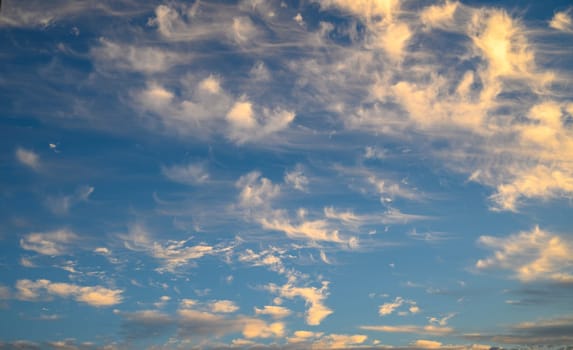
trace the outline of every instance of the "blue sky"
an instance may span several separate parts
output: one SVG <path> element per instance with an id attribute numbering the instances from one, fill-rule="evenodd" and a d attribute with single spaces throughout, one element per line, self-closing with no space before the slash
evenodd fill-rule
<path id="1" fill-rule="evenodd" d="M 0 349 L 463 349 L 573 347 L 573 235 L 572 228 L 573 162 L 573 8 L 569 1 L 265 0 L 217 1 L 34 1 L 3 0 L 0 15 Z"/>

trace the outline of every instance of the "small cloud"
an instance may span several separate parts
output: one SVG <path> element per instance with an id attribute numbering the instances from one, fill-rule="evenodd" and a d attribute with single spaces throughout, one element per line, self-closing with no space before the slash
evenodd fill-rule
<path id="1" fill-rule="evenodd" d="M 424 340 L 422 339 L 420 340 L 416 340 L 413 344 L 415 347 L 423 349 L 438 349 L 442 347 L 442 343 L 437 341 L 428 340 Z"/>
<path id="2" fill-rule="evenodd" d="M 239 308 L 233 301 L 227 300 L 217 300 L 219 301 L 214 301 L 209 304 L 210 311 L 214 313 L 233 313 L 239 310 Z"/>
<path id="3" fill-rule="evenodd" d="M 288 283 L 282 286 L 279 286 L 272 284 L 267 287 L 270 291 L 278 294 L 284 298 L 291 299 L 298 297 L 303 298 L 308 306 L 306 313 L 306 321 L 308 325 L 318 325 L 328 316 L 334 312 L 324 304 L 324 301 L 328 295 L 328 287 L 329 283 L 325 281 L 322 282 L 322 288 L 310 287 L 298 287 L 294 285 L 294 281 L 291 279 Z"/>
<path id="4" fill-rule="evenodd" d="M 284 181 L 285 183 L 300 191 L 305 192 L 308 190 L 308 186 L 309 182 L 308 178 L 303 174 L 302 166 L 297 165 L 295 169 L 289 172 L 285 172 Z"/>
<path id="5" fill-rule="evenodd" d="M 288 308 L 280 306 L 272 305 L 266 305 L 261 309 L 255 307 L 255 314 L 260 315 L 268 315 L 276 319 L 279 319 L 284 318 L 288 316 L 292 313 Z"/>
<path id="6" fill-rule="evenodd" d="M 16 281 L 16 298 L 22 300 L 31 301 L 44 300 L 50 297 L 57 296 L 63 298 L 72 298 L 79 302 L 85 303 L 97 307 L 103 307 L 112 306 L 121 303 L 123 290 L 114 290 L 99 286 L 79 286 L 74 284 L 64 283 L 55 283 L 45 279 L 41 279 L 34 281 L 26 279 Z"/>
<path id="7" fill-rule="evenodd" d="M 191 185 L 196 185 L 203 184 L 209 181 L 209 174 L 204 164 L 202 163 L 191 163 L 186 165 L 176 165 L 168 167 L 161 166 L 161 170 L 162 174 L 170 180 L 179 183 Z"/>
<path id="8" fill-rule="evenodd" d="M 40 166 L 40 159 L 38 154 L 33 151 L 18 147 L 15 152 L 16 159 L 22 164 L 34 170 L 38 170 Z"/>
<path id="9" fill-rule="evenodd" d="M 51 256 L 67 254 L 71 244 L 79 240 L 79 237 L 74 233 L 66 229 L 61 229 L 59 230 L 43 233 L 30 233 L 22 237 L 20 241 L 20 245 L 22 249 L 33 251 L 43 255 L 51 255 Z"/>
<path id="10" fill-rule="evenodd" d="M 571 9 L 566 11 L 556 12 L 553 17 L 549 23 L 550 27 L 557 30 L 569 33 L 573 33 L 573 20 L 571 16 Z"/>
<path id="11" fill-rule="evenodd" d="M 408 305 L 408 311 L 402 311 L 398 314 L 407 316 L 408 312 L 412 314 L 419 313 L 420 309 L 415 301 L 403 299 L 402 297 L 396 297 L 394 301 L 392 302 L 382 304 L 379 308 L 379 316 L 386 316 L 390 315 L 396 311 L 404 305 Z"/>

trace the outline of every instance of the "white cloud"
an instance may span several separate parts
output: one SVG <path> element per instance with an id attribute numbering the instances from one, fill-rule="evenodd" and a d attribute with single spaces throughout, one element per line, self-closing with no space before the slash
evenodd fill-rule
<path id="1" fill-rule="evenodd" d="M 392 302 L 382 304 L 379 308 L 379 316 L 385 316 L 390 315 L 399 309 L 404 305 L 408 306 L 407 307 L 407 311 L 402 311 L 399 313 L 400 315 L 413 314 L 420 312 L 420 310 L 415 301 L 403 299 L 402 297 L 396 297 L 394 301 Z"/>
<path id="2" fill-rule="evenodd" d="M 280 186 L 274 184 L 268 179 L 261 176 L 260 172 L 254 171 L 240 177 L 240 179 L 235 183 L 236 187 L 240 189 L 239 200 L 239 206 L 246 208 L 252 208 L 264 206 L 268 206 L 271 200 L 277 197 L 280 193 Z"/>
<path id="3" fill-rule="evenodd" d="M 289 299 L 297 297 L 304 299 L 308 307 L 306 313 L 306 321 L 308 325 L 318 325 L 328 316 L 334 312 L 325 305 L 324 302 L 328 295 L 328 287 L 329 283 L 325 281 L 322 281 L 322 288 L 310 287 L 298 287 L 294 285 L 295 280 L 293 278 L 289 278 L 289 282 L 281 287 L 274 284 L 269 285 L 268 288 L 271 292 L 276 293 L 280 296 Z"/>
<path id="4" fill-rule="evenodd" d="M 178 268 L 191 264 L 195 260 L 202 258 L 207 255 L 212 255 L 227 250 L 227 248 L 219 248 L 211 246 L 205 243 L 199 243 L 195 245 L 187 245 L 191 239 L 181 240 L 154 241 L 145 227 L 140 224 L 130 226 L 128 234 L 119 236 L 127 249 L 135 251 L 145 252 L 162 263 L 162 267 L 157 270 L 159 271 L 176 272 Z"/>
<path id="5" fill-rule="evenodd" d="M 175 65 L 190 59 L 183 56 L 183 55 L 160 48 L 154 47 L 142 47 L 133 45 L 114 42 L 104 38 L 99 39 L 100 45 L 92 49 L 91 54 L 100 64 L 103 69 L 111 68 L 116 70 L 133 71 L 149 74 L 164 72 L 168 70 Z"/>
<path id="6" fill-rule="evenodd" d="M 20 240 L 20 245 L 22 249 L 34 251 L 40 254 L 47 255 L 63 255 L 69 253 L 72 244 L 78 241 L 79 237 L 74 233 L 66 229 L 61 229 L 59 230 L 43 233 L 30 233 L 23 236 Z"/>
<path id="7" fill-rule="evenodd" d="M 298 165 L 293 170 L 285 173 L 284 180 L 285 184 L 289 185 L 298 190 L 304 192 L 308 191 L 309 180 L 304 174 L 302 166 Z"/>
<path id="8" fill-rule="evenodd" d="M 209 304 L 210 311 L 214 313 L 233 313 L 239 310 L 239 308 L 233 301 L 227 300 L 216 300 L 218 301 L 214 301 Z"/>
<path id="9" fill-rule="evenodd" d="M 494 251 L 493 255 L 485 259 L 477 260 L 476 267 L 481 270 L 492 269 L 503 269 L 512 271 L 515 278 L 525 282 L 544 280 L 559 282 L 573 282 L 573 244 L 567 239 L 535 227 L 530 232 L 526 231 L 503 238 L 488 236 L 481 236 L 478 243 Z"/>
<path id="10" fill-rule="evenodd" d="M 40 166 L 40 159 L 38 154 L 33 151 L 18 147 L 15 152 L 16 159 L 22 164 L 27 166 L 35 170 L 37 170 Z"/>
<path id="11" fill-rule="evenodd" d="M 184 165 L 162 166 L 161 171 L 163 175 L 172 181 L 185 184 L 196 185 L 203 184 L 209 181 L 209 174 L 204 164 L 202 163 L 192 163 Z"/>
<path id="12" fill-rule="evenodd" d="M 549 26 L 554 29 L 570 33 L 573 33 L 573 20 L 571 16 L 571 10 L 567 10 L 569 11 L 564 11 L 556 12 L 553 17 L 549 23 Z"/>
<path id="13" fill-rule="evenodd" d="M 16 297 L 21 300 L 32 301 L 41 300 L 47 297 L 56 296 L 63 298 L 72 298 L 79 302 L 85 303 L 97 307 L 106 307 L 115 305 L 122 302 L 122 295 L 123 291 L 118 289 L 110 289 L 100 286 L 79 286 L 74 284 L 64 283 L 57 283 L 44 279 L 40 279 L 35 281 L 24 279 L 16 281 Z"/>
<path id="14" fill-rule="evenodd" d="M 255 314 L 260 315 L 268 315 L 276 319 L 279 319 L 284 318 L 288 316 L 293 312 L 287 308 L 282 306 L 270 305 L 266 305 L 261 309 L 255 307 Z"/>

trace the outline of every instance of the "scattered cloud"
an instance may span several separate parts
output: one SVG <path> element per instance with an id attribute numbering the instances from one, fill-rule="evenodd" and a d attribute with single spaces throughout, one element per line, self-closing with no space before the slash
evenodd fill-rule
<path id="1" fill-rule="evenodd" d="M 45 201 L 45 204 L 52 213 L 60 215 L 67 214 L 72 207 L 82 202 L 86 202 L 94 191 L 96 189 L 92 186 L 81 186 L 76 189 L 75 193 L 70 195 L 48 196 Z"/>
<path id="2" fill-rule="evenodd" d="M 217 300 L 219 301 L 214 301 L 209 304 L 210 310 L 211 312 L 216 313 L 233 313 L 239 310 L 239 306 L 236 305 L 233 301 L 227 300 Z"/>
<path id="3" fill-rule="evenodd" d="M 569 283 L 573 282 L 573 247 L 568 239 L 535 227 L 530 231 L 525 231 L 503 238 L 488 236 L 481 236 L 479 242 L 482 246 L 494 250 L 493 256 L 476 261 L 476 268 L 480 270 L 493 269 L 501 269 L 513 271 L 514 277 L 524 282 L 529 282 L 542 280 Z"/>
<path id="4" fill-rule="evenodd" d="M 554 29 L 565 32 L 573 33 L 573 20 L 571 16 L 571 10 L 567 10 L 569 11 L 564 11 L 556 12 L 553 17 L 549 23 L 549 26 Z"/>
<path id="5" fill-rule="evenodd" d="M 407 311 L 399 311 L 398 314 L 401 315 L 414 314 L 420 312 L 420 310 L 415 301 L 403 299 L 402 297 L 396 297 L 394 301 L 392 302 L 382 304 L 379 308 L 379 312 L 378 312 L 380 316 L 385 316 L 390 315 L 399 309 L 404 305 L 407 305 Z"/>
<path id="6" fill-rule="evenodd" d="M 23 236 L 20 240 L 20 245 L 22 249 L 36 252 L 43 255 L 50 255 L 54 256 L 59 255 L 64 255 L 70 252 L 71 245 L 79 240 L 79 236 L 67 229 L 62 229 L 44 233 L 30 233 Z"/>
<path id="7" fill-rule="evenodd" d="M 284 318 L 288 316 L 293 312 L 287 308 L 282 306 L 272 305 L 266 305 L 261 309 L 255 307 L 255 314 L 260 315 L 268 315 L 276 319 L 279 319 Z"/>
<path id="8" fill-rule="evenodd" d="M 20 147 L 16 149 L 15 154 L 17 160 L 22 164 L 34 170 L 38 170 L 40 166 L 40 158 L 38 154 L 31 150 L 30 150 L 25 149 Z"/>
<path id="9" fill-rule="evenodd" d="M 16 293 L 15 297 L 20 300 L 33 301 L 43 300 L 55 296 L 63 298 L 72 298 L 77 301 L 96 307 L 107 307 L 122 303 L 122 295 L 123 291 L 119 289 L 110 289 L 100 286 L 80 286 L 73 284 L 52 282 L 45 279 L 41 279 L 34 281 L 26 279 L 16 281 Z"/>
<path id="10" fill-rule="evenodd" d="M 184 184 L 193 185 L 198 185 L 203 184 L 209 181 L 209 174 L 204 164 L 202 163 L 192 163 L 185 165 L 176 165 L 168 167 L 162 166 L 161 169 L 162 174 L 170 180 L 176 182 Z"/>
<path id="11" fill-rule="evenodd" d="M 149 74 L 164 72 L 168 70 L 175 65 L 190 59 L 178 53 L 169 51 L 158 47 L 141 47 L 128 44 L 118 43 L 101 37 L 99 41 L 99 46 L 92 48 L 91 53 L 95 61 L 100 64 L 101 69 L 127 71 L 134 71 Z"/>
<path id="12" fill-rule="evenodd" d="M 295 279 L 291 277 L 285 285 L 281 286 L 271 284 L 267 286 L 268 290 L 284 298 L 291 299 L 298 297 L 304 299 L 308 307 L 306 311 L 306 321 L 308 325 L 318 325 L 328 316 L 334 312 L 326 306 L 324 302 L 328 295 L 328 287 L 329 283 L 323 280 L 321 288 L 311 287 L 299 287 L 295 286 Z"/>
<path id="13" fill-rule="evenodd" d="M 305 176 L 303 171 L 302 166 L 298 165 L 291 171 L 285 173 L 284 180 L 285 184 L 289 185 L 298 190 L 304 192 L 308 192 L 309 179 Z"/>

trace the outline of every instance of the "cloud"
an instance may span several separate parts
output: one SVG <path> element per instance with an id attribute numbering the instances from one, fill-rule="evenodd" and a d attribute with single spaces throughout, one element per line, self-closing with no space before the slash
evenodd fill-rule
<path id="1" fill-rule="evenodd" d="M 514 277 L 524 282 L 541 281 L 548 281 L 569 283 L 573 282 L 573 245 L 566 239 L 536 227 L 529 231 L 525 231 L 503 238 L 488 236 L 481 236 L 478 241 L 482 246 L 494 250 L 494 254 L 486 259 L 481 259 L 476 262 L 476 266 L 479 270 L 494 269 L 501 269 L 513 271 Z"/>
<path id="2" fill-rule="evenodd" d="M 233 313 L 239 310 L 239 306 L 236 305 L 233 301 L 227 300 L 217 300 L 219 301 L 214 301 L 209 304 L 210 310 L 211 312 L 216 313 Z"/>
<path id="3" fill-rule="evenodd" d="M 334 312 L 332 310 L 325 306 L 324 301 L 328 295 L 328 287 L 329 283 L 326 281 L 322 281 L 322 288 L 310 287 L 298 287 L 294 285 L 295 280 L 293 278 L 289 278 L 289 282 L 282 286 L 278 286 L 274 284 L 271 284 L 267 287 L 271 292 L 276 293 L 280 296 L 288 299 L 292 299 L 298 297 L 304 299 L 308 307 L 306 311 L 306 323 L 309 325 L 318 325 L 328 316 Z"/>
<path id="4" fill-rule="evenodd" d="M 494 342 L 499 344 L 535 346 L 546 346 L 569 345 L 573 342 L 573 318 L 569 316 L 564 317 L 559 317 L 548 319 L 539 319 L 532 322 L 526 322 L 513 325 L 508 328 L 506 333 L 496 334 L 465 334 L 465 338 L 471 340 Z"/>
<path id="5" fill-rule="evenodd" d="M 203 184 L 209 181 L 209 174 L 203 163 L 191 163 L 186 165 L 176 165 L 168 167 L 161 166 L 161 170 L 162 174 L 170 180 L 176 182 L 184 184 L 194 185 L 198 185 Z"/>
<path id="6" fill-rule="evenodd" d="M 549 26 L 554 29 L 565 32 L 573 33 L 573 20 L 571 17 L 571 10 L 567 10 L 569 11 L 564 11 L 556 12 L 553 17 L 549 23 Z"/>
<path id="7" fill-rule="evenodd" d="M 304 192 L 308 191 L 309 180 L 304 174 L 302 166 L 298 165 L 291 171 L 285 173 L 284 180 L 285 184 L 289 185 L 298 190 Z"/>
<path id="8" fill-rule="evenodd" d="M 187 245 L 191 239 L 181 240 L 168 240 L 164 242 L 154 241 L 145 227 L 140 224 L 135 224 L 130 227 L 128 234 L 118 236 L 126 248 L 133 251 L 145 252 L 162 263 L 163 267 L 157 271 L 176 272 L 180 267 L 185 266 L 196 260 L 208 255 L 213 255 L 227 250 L 227 248 L 221 247 L 214 247 L 204 243 L 199 243 L 195 245 Z"/>
<path id="9" fill-rule="evenodd" d="M 348 348 L 354 346 L 358 346 L 366 341 L 368 337 L 365 335 L 357 334 L 353 335 L 341 334 L 330 334 L 320 338 L 319 340 L 313 343 L 313 348 L 324 349 L 339 349 Z"/>
<path id="10" fill-rule="evenodd" d="M 437 341 L 426 340 L 420 339 L 421 340 L 417 340 L 412 344 L 416 347 L 424 349 L 438 349 L 442 347 L 442 343 Z"/>
<path id="11" fill-rule="evenodd" d="M 453 24 L 454 16 L 459 5 L 457 1 L 447 1 L 440 5 L 432 5 L 427 7 L 421 12 L 420 17 L 420 21 L 425 25 L 432 28 L 438 28 L 446 26 Z"/>
<path id="12" fill-rule="evenodd" d="M 40 166 L 40 159 L 38 154 L 33 151 L 18 147 L 15 152 L 16 159 L 22 164 L 34 170 L 38 170 Z"/>
<path id="13" fill-rule="evenodd" d="M 320 5 L 325 8 L 335 7 L 348 12 L 361 18 L 367 21 L 373 20 L 375 21 L 377 17 L 381 17 L 385 21 L 391 21 L 395 15 L 400 9 L 400 1 L 396 0 L 321 0 Z"/>
<path id="14" fill-rule="evenodd" d="M 260 172 L 254 171 L 240 177 L 240 179 L 235 183 L 236 187 L 240 189 L 239 200 L 239 206 L 247 208 L 252 208 L 269 205 L 270 201 L 275 198 L 280 194 L 280 186 L 274 184 L 268 179 L 261 176 Z"/>
<path id="15" fill-rule="evenodd" d="M 91 306 L 98 307 L 107 307 L 122 303 L 122 295 L 123 291 L 118 289 L 110 289 L 100 286 L 79 286 L 74 284 L 64 283 L 56 283 L 45 279 L 41 279 L 34 281 L 26 279 L 16 281 L 16 298 L 21 300 L 32 301 L 43 300 L 54 295 L 63 298 L 72 298 L 79 302 L 85 303 Z"/>
<path id="16" fill-rule="evenodd" d="M 91 54 L 95 60 L 99 63 L 101 69 L 107 70 L 132 71 L 150 74 L 164 72 L 176 65 L 191 59 L 178 53 L 157 47 L 145 47 L 113 42 L 109 39 L 99 38 L 99 45 L 91 49 Z"/>
<path id="17" fill-rule="evenodd" d="M 52 213 L 60 215 L 67 214 L 72 207 L 82 202 L 88 201 L 90 196 L 94 192 L 95 188 L 91 186 L 82 186 L 77 188 L 74 194 L 68 195 L 52 196 L 48 196 L 45 201 L 45 204 Z"/>
<path id="18" fill-rule="evenodd" d="M 94 3 L 88 0 L 79 0 L 71 2 L 63 0 L 55 0 L 48 3 L 44 1 L 34 0 L 24 2 L 9 0 L 3 3 L 2 10 L 3 15 L 0 19 L 0 27 L 11 27 L 24 28 L 45 27 L 49 26 L 59 21 L 65 21 L 74 18 L 86 15 L 94 15 L 94 13 L 110 16 L 121 16 L 129 14 L 133 15 L 139 13 L 147 11 L 149 8 L 146 4 L 135 9 L 131 6 L 125 6 L 130 2 L 125 0 L 110 2 L 100 2 Z"/>
<path id="19" fill-rule="evenodd" d="M 228 135 L 230 139 L 240 144 L 252 141 L 260 140 L 287 128 L 291 122 L 295 119 L 296 114 L 292 111 L 277 108 L 272 110 L 264 107 L 258 112 L 255 109 L 253 103 L 247 100 L 241 99 L 234 103 L 226 115 L 226 120 L 229 127 Z"/>
<path id="20" fill-rule="evenodd" d="M 131 339 L 139 339 L 151 336 L 157 336 L 169 333 L 175 329 L 180 340 L 199 337 L 222 336 L 229 334 L 241 333 L 247 339 L 283 337 L 285 330 L 283 322 L 267 323 L 259 319 L 240 315 L 229 317 L 204 311 L 200 311 L 190 308 L 178 309 L 177 315 L 170 315 L 153 310 L 147 310 L 130 313 L 122 313 L 124 333 Z"/>
<path id="21" fill-rule="evenodd" d="M 454 332 L 454 328 L 437 326 L 431 325 L 422 326 L 410 325 L 390 326 L 384 325 L 379 326 L 361 326 L 358 328 L 365 330 L 376 331 L 390 333 L 412 333 L 417 334 L 438 335 L 446 335 Z"/>
<path id="22" fill-rule="evenodd" d="M 69 252 L 71 244 L 79 240 L 79 237 L 74 233 L 66 229 L 62 229 L 44 233 L 30 233 L 23 236 L 20 240 L 20 245 L 22 249 L 33 251 L 43 255 L 64 255 Z"/>
<path id="23" fill-rule="evenodd" d="M 266 305 L 261 309 L 255 307 L 255 314 L 260 315 L 268 315 L 276 319 L 279 319 L 284 318 L 288 316 L 292 313 L 292 311 L 285 307 L 273 305 Z"/>
<path id="24" fill-rule="evenodd" d="M 407 311 L 402 311 L 398 313 L 401 315 L 407 315 L 408 313 L 413 314 L 420 312 L 420 310 L 415 301 L 410 300 L 406 300 L 401 297 L 396 297 L 394 301 L 392 302 L 382 304 L 379 308 L 379 312 L 378 312 L 380 316 L 385 316 L 390 315 L 400 308 L 404 305 L 408 305 Z"/>

